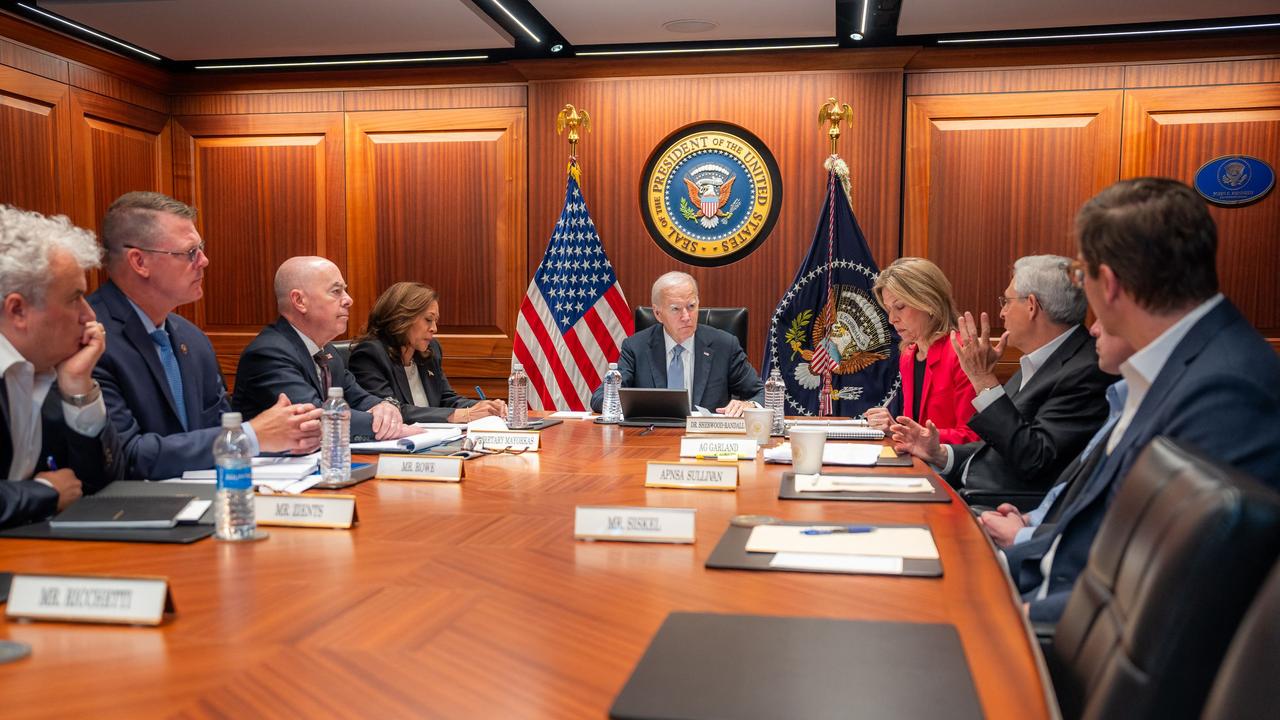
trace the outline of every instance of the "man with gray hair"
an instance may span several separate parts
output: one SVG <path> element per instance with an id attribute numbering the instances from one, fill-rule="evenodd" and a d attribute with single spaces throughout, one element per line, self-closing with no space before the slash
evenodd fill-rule
<path id="1" fill-rule="evenodd" d="M 1106 388 L 1117 379 L 1099 369 L 1095 341 L 1083 326 L 1087 305 L 1082 291 L 1073 284 L 1069 271 L 1071 259 L 1053 255 L 1023 256 L 1015 262 L 1013 278 L 998 301 L 1006 330 L 993 346 L 990 341 L 989 315 L 980 313 L 980 327 L 976 327 L 972 313 L 965 313 L 951 339 L 960 364 L 978 395 L 972 400 L 976 411 L 967 423 L 982 440 L 954 446 L 939 444 L 936 429 L 910 422 L 890 426 L 895 445 L 933 464 L 954 487 L 984 490 L 1045 492 L 1080 452 L 1107 417 Z M 1011 345 L 1021 350 L 1020 369 L 1001 387 L 994 370 L 1005 347 Z"/>
<path id="2" fill-rule="evenodd" d="M 0 374 L 5 379 L 0 389 L 0 510 L 0 527 L 41 520 L 125 474 L 118 443 L 92 370 L 106 345 L 105 333 L 85 299 L 86 285 L 85 271 L 98 266 L 101 253 L 90 232 L 72 226 L 65 216 L 50 218 L 0 204 Z"/>
<path id="3" fill-rule="evenodd" d="M 763 397 L 763 384 L 735 336 L 715 328 L 698 325 L 699 296 L 696 281 L 686 273 L 675 271 L 660 276 L 652 287 L 651 299 L 658 324 L 634 334 L 622 343 L 618 365 L 624 387 L 685 389 L 689 396 L 691 408 L 701 406 L 731 416 L 740 416 L 743 409 L 756 405 Z M 601 412 L 603 400 L 603 386 L 593 392 L 592 409 Z"/>

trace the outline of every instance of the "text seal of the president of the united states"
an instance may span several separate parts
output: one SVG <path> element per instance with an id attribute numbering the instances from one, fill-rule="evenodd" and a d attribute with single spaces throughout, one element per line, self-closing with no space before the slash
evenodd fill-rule
<path id="1" fill-rule="evenodd" d="M 771 231 L 781 206 L 782 186 L 776 160 L 760 139 L 745 129 L 728 123 L 710 122 L 686 126 L 666 137 L 648 157 L 641 179 L 640 194 L 641 214 L 651 236 L 666 253 L 679 261 L 702 266 L 715 266 L 733 263 L 755 250 Z"/>

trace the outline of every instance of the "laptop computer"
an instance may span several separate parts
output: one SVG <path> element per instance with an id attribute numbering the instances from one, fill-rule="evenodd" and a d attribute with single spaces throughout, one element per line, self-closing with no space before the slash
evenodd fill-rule
<path id="1" fill-rule="evenodd" d="M 690 411 L 687 391 L 683 389 L 651 388 L 620 388 L 619 395 L 624 419 L 620 425 L 633 426 L 684 427 Z"/>

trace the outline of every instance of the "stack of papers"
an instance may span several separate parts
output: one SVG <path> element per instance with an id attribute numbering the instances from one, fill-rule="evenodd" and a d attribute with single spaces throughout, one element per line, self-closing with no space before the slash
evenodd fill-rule
<path id="1" fill-rule="evenodd" d="M 838 532 L 829 534 L 805 535 L 804 530 L 838 528 L 843 526 L 816 524 L 812 525 L 763 525 L 753 528 L 744 548 L 748 552 L 774 553 L 769 566 L 788 569 L 887 574 L 902 574 L 906 559 L 938 560 L 938 551 L 928 528 L 904 527 L 876 527 L 867 532 Z"/>
<path id="2" fill-rule="evenodd" d="M 462 437 L 462 432 L 454 426 L 432 429 L 404 438 L 391 440 L 351 443 L 351 449 L 353 453 L 407 452 L 412 453 L 440 444 L 453 441 Z"/>
<path id="3" fill-rule="evenodd" d="M 924 477 L 830 475 L 805 475 L 797 474 L 793 477 L 796 492 L 876 492 L 899 493 L 926 493 L 934 491 L 932 484 Z"/>
<path id="4" fill-rule="evenodd" d="M 496 416 L 486 416 L 486 417 L 466 423 L 466 431 L 476 430 L 487 431 L 508 431 L 510 428 L 503 418 Z"/>
<path id="5" fill-rule="evenodd" d="M 860 444 L 828 443 L 824 446 L 823 457 L 823 465 L 874 466 L 881 450 L 880 445 Z M 764 458 L 766 462 L 790 464 L 792 460 L 791 446 L 789 442 L 784 442 L 775 447 L 764 449 Z"/>
<path id="6" fill-rule="evenodd" d="M 307 455 L 258 457 L 252 459 L 252 476 L 255 484 L 262 484 L 269 481 L 296 481 L 315 472 L 319 462 L 319 452 Z M 182 481 L 216 481 L 216 470 L 211 468 L 203 470 L 188 470 L 183 473 Z"/>
<path id="7" fill-rule="evenodd" d="M 868 424 L 865 418 L 842 419 L 820 418 L 801 418 L 785 421 L 786 427 L 797 426 L 832 426 L 855 427 L 866 427 Z"/>

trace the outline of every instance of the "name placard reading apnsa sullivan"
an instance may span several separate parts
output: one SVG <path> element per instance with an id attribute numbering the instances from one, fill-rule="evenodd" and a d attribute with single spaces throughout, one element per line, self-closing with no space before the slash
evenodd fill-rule
<path id="1" fill-rule="evenodd" d="M 720 490 L 736 490 L 738 475 L 737 463 L 697 462 L 666 462 L 650 461 L 647 465 L 645 486 L 659 488 L 701 489 Z"/>
<path id="2" fill-rule="evenodd" d="M 166 579 L 153 577 L 69 576 L 39 575 L 13 575 L 6 611 L 7 618 L 55 621 L 142 625 L 160 625 L 166 612 L 175 612 Z"/>
<path id="3" fill-rule="evenodd" d="M 410 480 L 456 482 L 463 478 L 463 459 L 455 457 L 431 457 L 419 455 L 383 454 L 379 456 L 376 478 L 387 480 Z"/>
<path id="4" fill-rule="evenodd" d="M 255 496 L 255 511 L 258 524 L 266 525 L 328 528 L 349 529 L 358 519 L 356 509 L 356 496 L 347 494 L 305 495 L 260 494 Z"/>
<path id="5" fill-rule="evenodd" d="M 693 543 L 695 538 L 695 508 L 665 508 L 598 506 L 580 506 L 575 508 L 575 538 L 582 540 L 606 540 L 640 542 Z"/>

